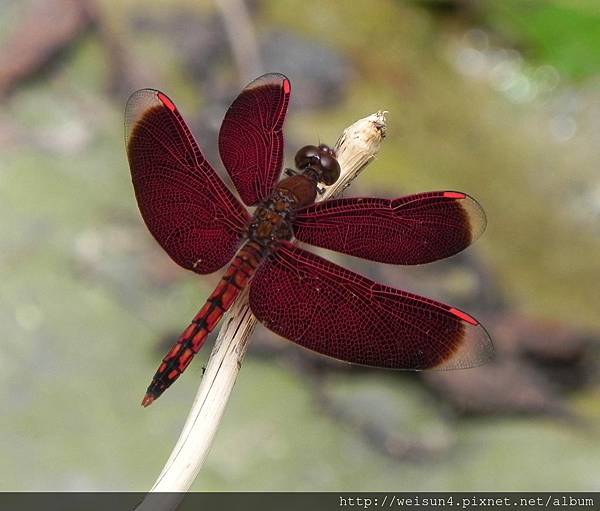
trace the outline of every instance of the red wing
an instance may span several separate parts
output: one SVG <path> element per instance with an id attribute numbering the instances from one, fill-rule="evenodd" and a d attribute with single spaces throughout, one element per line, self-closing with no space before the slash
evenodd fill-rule
<path id="1" fill-rule="evenodd" d="M 281 172 L 283 157 L 283 136 L 282 129 L 290 96 L 291 88 L 289 80 L 282 74 L 266 74 L 249 83 L 228 109 L 222 124 L 219 136 L 219 149 L 222 161 L 243 201 L 249 206 L 254 205 L 268 196 Z"/>
<path id="2" fill-rule="evenodd" d="M 213 272 L 227 263 L 237 251 L 249 216 L 246 210 L 227 188 L 204 157 L 192 135 L 172 101 L 164 94 L 156 90 L 144 89 L 134 93 L 128 101 L 125 114 L 126 144 L 134 189 L 141 214 L 149 230 L 166 252 L 181 266 L 201 274 Z"/>
<path id="3" fill-rule="evenodd" d="M 320 247 L 379 262 L 408 265 L 426 263 L 450 256 L 463 250 L 481 235 L 486 225 L 485 215 L 479 204 L 466 194 L 455 192 L 430 192 L 394 199 L 364 198 L 350 198 L 325 201 L 296 211 L 294 233 L 299 240 Z"/>
<path id="4" fill-rule="evenodd" d="M 306 348 L 334 358 L 363 365 L 399 369 L 451 369 L 473 367 L 486 362 L 493 354 L 493 345 L 487 333 L 477 320 L 462 311 L 432 300 L 379 284 L 286 242 L 260 266 L 251 283 L 250 304 L 253 313 L 266 327 Z"/>

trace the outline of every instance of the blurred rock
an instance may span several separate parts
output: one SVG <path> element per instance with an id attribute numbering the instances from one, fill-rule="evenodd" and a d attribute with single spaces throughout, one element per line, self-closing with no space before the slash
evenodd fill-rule
<path id="1" fill-rule="evenodd" d="M 549 377 L 555 387 L 563 391 L 575 390 L 591 383 L 598 371 L 596 354 L 600 346 L 599 337 L 591 332 L 585 332 L 556 320 L 538 319 L 515 312 L 507 313 L 492 319 L 491 327 L 497 338 L 497 349 L 514 358 L 521 359 Z"/>
<path id="2" fill-rule="evenodd" d="M 515 414 L 545 414 L 561 416 L 568 415 L 566 405 L 547 377 L 539 371 L 518 361 L 509 359 L 500 359 L 481 367 L 460 371 L 429 371 L 423 373 L 423 379 L 443 400 L 451 403 L 458 412 L 465 414 L 487 414 L 492 415 Z"/>
<path id="3" fill-rule="evenodd" d="M 316 378 L 308 373 L 316 396 L 322 411 L 363 437 L 372 447 L 389 456 L 401 461 L 422 462 L 440 458 L 446 454 L 455 443 L 454 435 L 446 423 L 435 402 L 416 386 L 416 381 L 406 377 L 401 389 L 391 379 L 382 380 L 374 371 L 360 379 L 349 371 L 332 377 Z"/>
<path id="4" fill-rule="evenodd" d="M 20 24 L 12 29 L 12 35 L 5 44 L 3 50 L 0 54 L 0 96 L 6 95 L 17 87 L 23 81 L 33 77 L 38 73 L 51 67 L 58 59 L 68 49 L 84 34 L 95 25 L 95 13 L 93 9 L 93 4 L 85 1 L 67 0 L 39 0 L 33 2 Z"/>
<path id="5" fill-rule="evenodd" d="M 143 13 L 131 21 L 134 30 L 156 34 L 166 40 L 176 48 L 178 55 L 192 78 L 200 82 L 211 79 L 217 65 L 229 57 L 229 46 L 222 22 L 219 16 L 212 14 L 203 16 L 194 10 L 175 9 L 162 16 L 153 16 L 151 12 Z"/>
<path id="6" fill-rule="evenodd" d="M 324 45 L 288 32 L 273 32 L 262 43 L 263 60 L 269 71 L 281 72 L 292 79 L 294 99 L 294 107 L 311 109 L 332 107 L 343 100 L 347 89 L 354 75 L 350 62 L 339 53 Z"/>

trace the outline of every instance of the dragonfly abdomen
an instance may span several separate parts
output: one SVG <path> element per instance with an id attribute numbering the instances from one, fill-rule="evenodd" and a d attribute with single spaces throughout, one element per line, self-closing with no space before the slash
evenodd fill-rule
<path id="1" fill-rule="evenodd" d="M 226 311 L 232 306 L 240 293 L 248 283 L 254 274 L 264 256 L 264 248 L 254 241 L 249 241 L 240 250 L 222 277 L 219 283 L 204 305 L 164 358 L 147 390 L 146 394 L 142 402 L 142 406 L 148 406 L 166 390 L 185 370 L 196 353 L 202 348 L 209 334 L 217 325 Z"/>

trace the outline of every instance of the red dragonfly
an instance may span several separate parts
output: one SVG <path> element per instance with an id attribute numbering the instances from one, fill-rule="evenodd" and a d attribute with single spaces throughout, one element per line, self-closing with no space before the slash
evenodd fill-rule
<path id="1" fill-rule="evenodd" d="M 217 287 L 161 363 L 141 404 L 147 407 L 180 376 L 244 287 L 250 284 L 249 303 L 254 315 L 270 330 L 306 348 L 340 360 L 368 366 L 398 369 L 449 369 L 473 367 L 486 362 L 494 351 L 486 331 L 472 315 L 437 301 L 379 284 L 294 245 L 292 240 L 383 263 L 409 265 L 431 262 L 460 252 L 482 234 L 487 221 L 480 205 L 467 194 L 453 191 L 428 192 L 393 199 L 371 198 L 344 198 L 314 203 L 321 185 L 332 185 L 341 172 L 334 150 L 324 145 L 302 147 L 295 156 L 296 170 L 286 169 L 287 176 L 279 181 L 283 158 L 283 125 L 291 93 L 290 81 L 281 74 L 266 74 L 247 85 L 227 111 L 220 130 L 218 142 L 221 159 L 244 204 L 256 207 L 251 214 L 225 185 L 204 156 L 173 101 L 157 90 L 145 89 L 133 93 L 126 106 L 126 146 L 138 207 L 151 234 L 176 263 L 194 272 L 207 275 L 230 263 Z"/>

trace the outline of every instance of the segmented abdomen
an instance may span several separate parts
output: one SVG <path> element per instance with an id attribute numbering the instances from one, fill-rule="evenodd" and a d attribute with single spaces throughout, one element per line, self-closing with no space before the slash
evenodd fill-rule
<path id="1" fill-rule="evenodd" d="M 196 353 L 201 349 L 208 335 L 219 322 L 223 315 L 232 305 L 241 291 L 248 283 L 255 272 L 263 257 L 263 250 L 256 242 L 250 241 L 242 247 L 221 279 L 219 283 L 202 308 L 164 358 L 153 379 L 142 402 L 142 406 L 148 406 L 166 390 L 183 372 L 187 367 Z"/>

